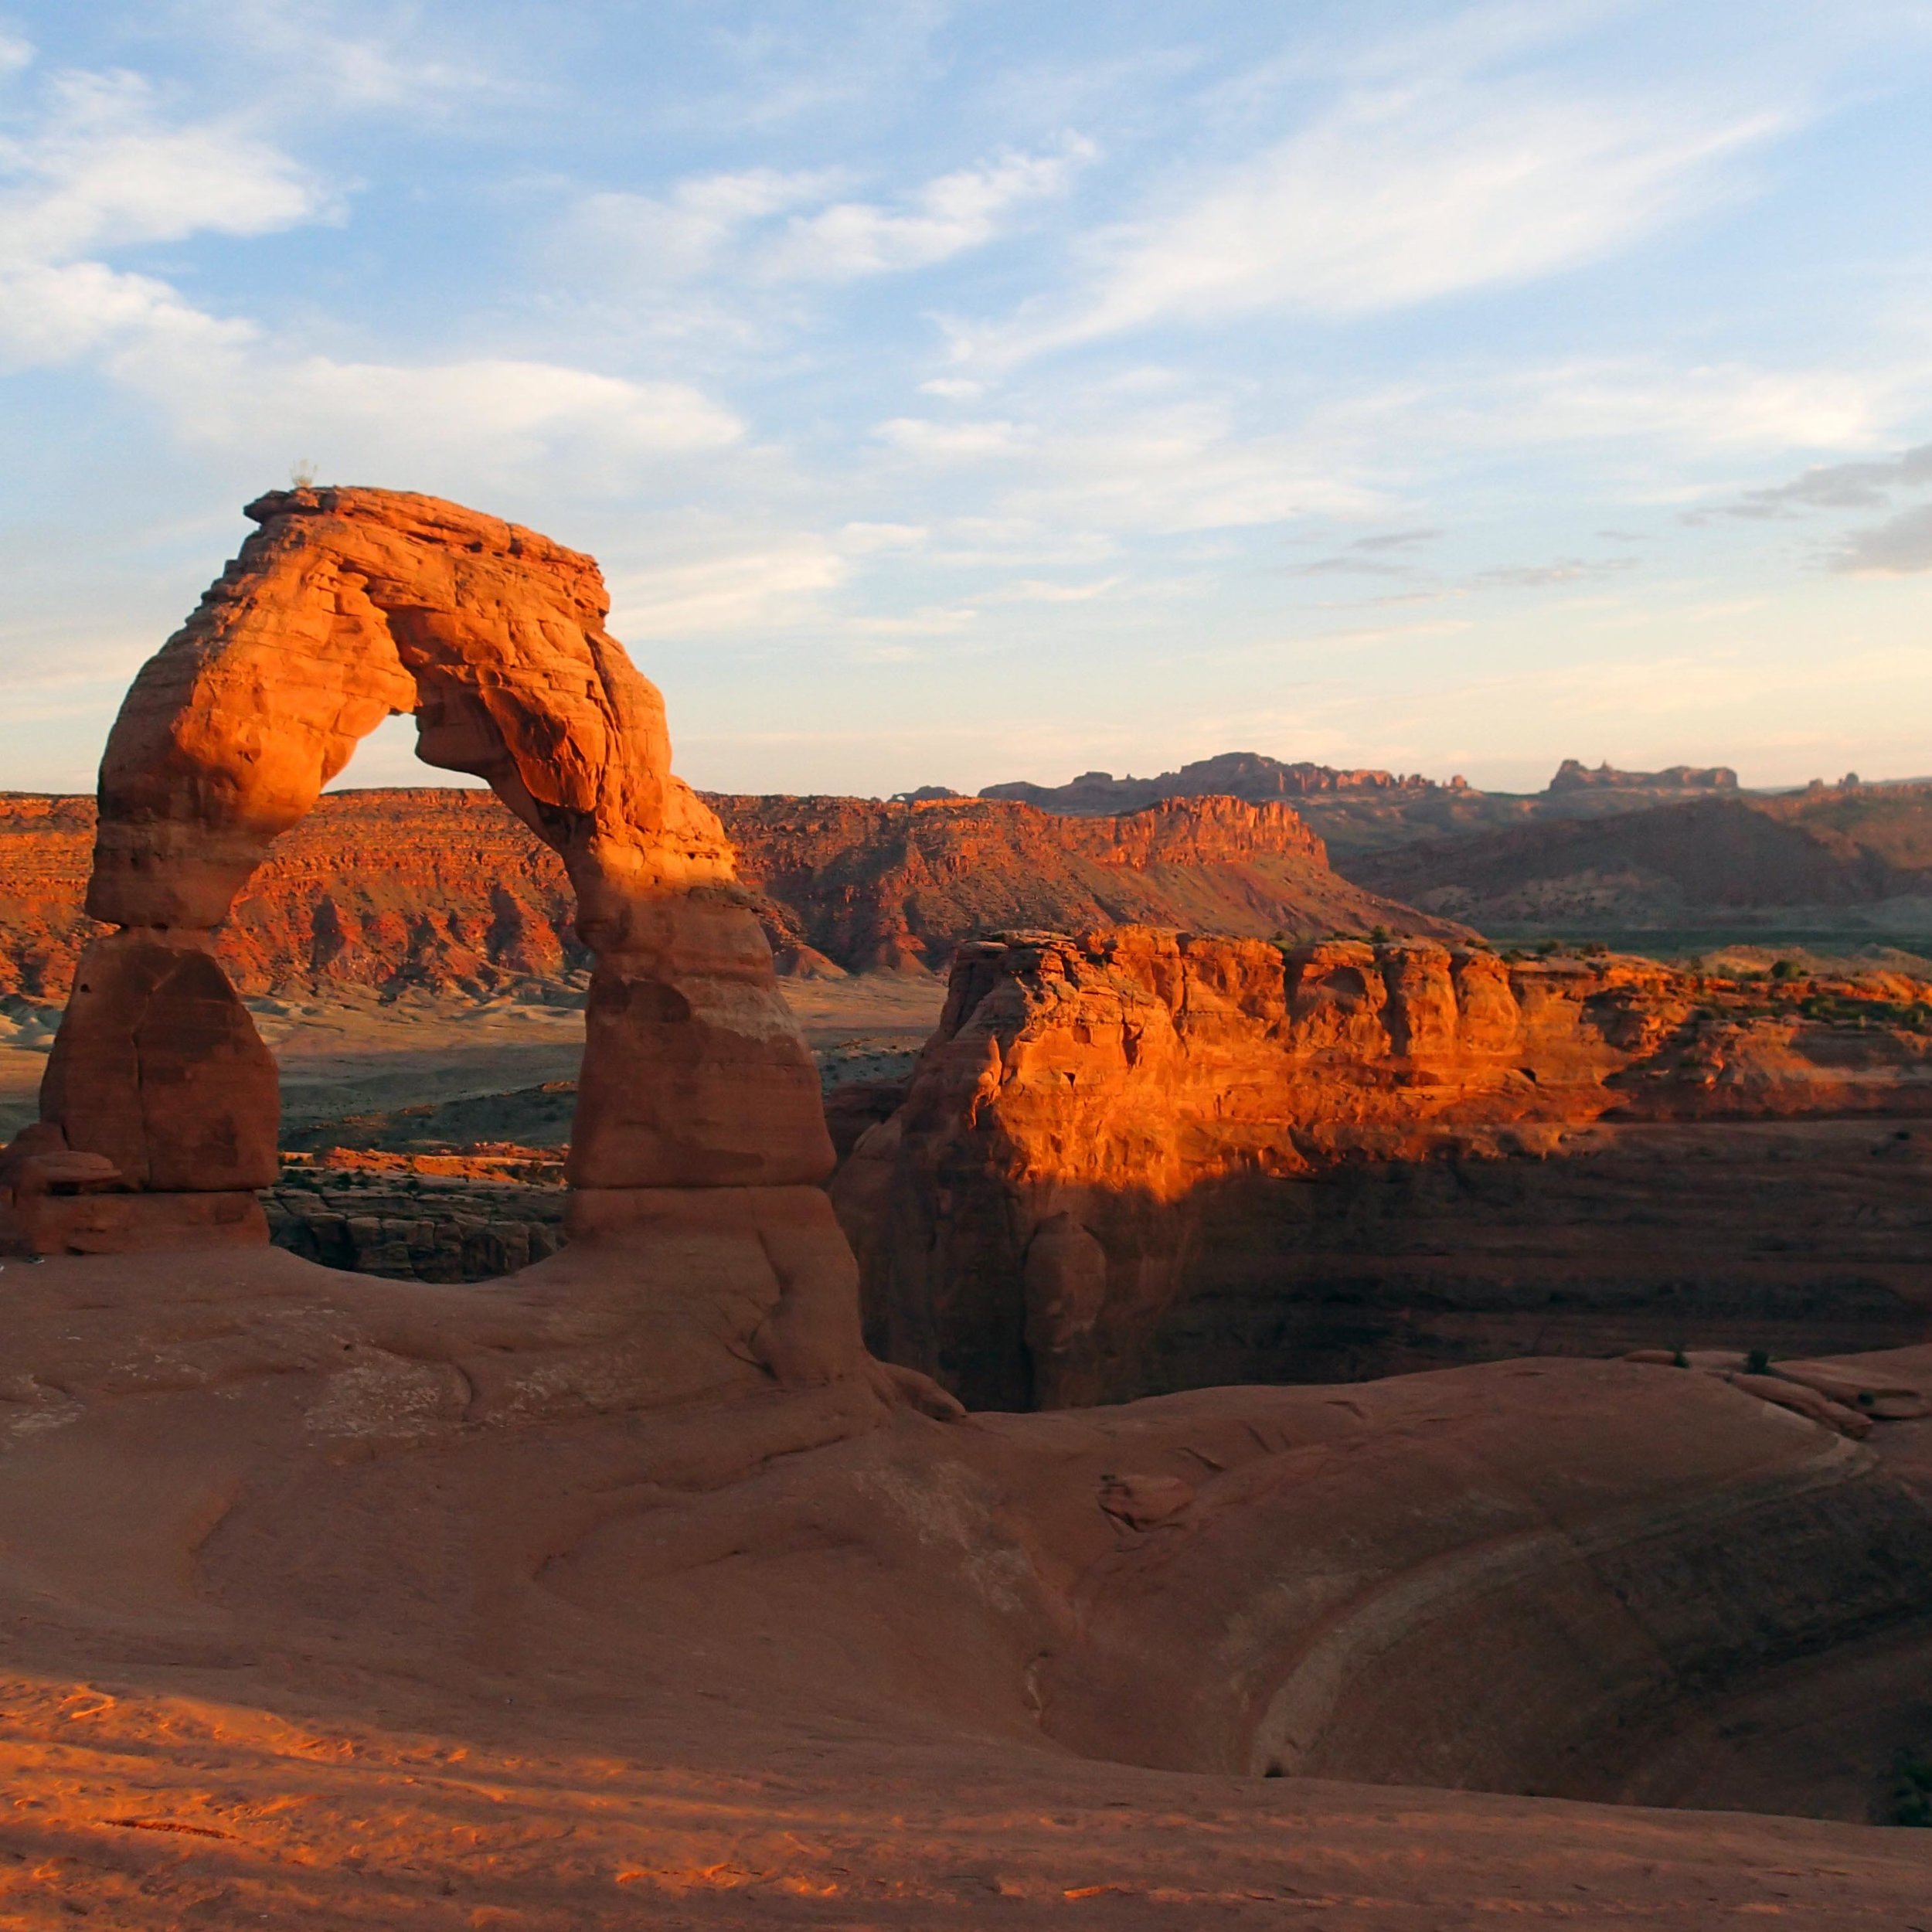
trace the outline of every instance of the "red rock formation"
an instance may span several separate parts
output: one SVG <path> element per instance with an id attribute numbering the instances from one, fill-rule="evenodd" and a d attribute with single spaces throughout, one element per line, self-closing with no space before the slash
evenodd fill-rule
<path id="1" fill-rule="evenodd" d="M 1330 870 L 1321 840 L 1287 806 L 1216 797 L 1164 801 L 1116 817 L 1066 818 L 1017 804 L 973 799 L 889 804 L 851 799 L 724 797 L 716 801 L 739 852 L 743 875 L 763 888 L 774 932 L 849 968 L 943 967 L 964 937 L 1034 924 L 1084 931 L 1135 923 L 1169 923 L 1244 935 L 1315 937 L 1382 926 L 1392 932 L 1450 937 L 1461 930 L 1359 891 Z"/>
<path id="2" fill-rule="evenodd" d="M 370 490 L 297 490 L 250 506 L 261 529 L 130 689 L 104 756 L 87 913 L 116 929 L 84 952 L 42 1092 L 42 1119 L 9 1154 L 10 1196 L 28 1243 L 39 1251 L 206 1245 L 212 1227 L 265 1242 L 267 1228 L 249 1191 L 275 1179 L 276 1087 L 273 1063 L 212 954 L 212 937 L 274 838 L 308 813 L 360 738 L 391 713 L 414 710 L 424 761 L 478 776 L 560 857 L 577 897 L 578 934 L 595 955 L 570 1165 L 572 1230 L 588 1251 L 655 1247 L 692 1260 L 692 1295 L 716 1303 L 722 1346 L 754 1355 L 785 1382 L 818 1382 L 865 1372 L 883 1389 L 907 1385 L 868 1362 L 859 1344 L 855 1267 L 818 1182 L 833 1162 L 811 1057 L 777 988 L 770 955 L 716 817 L 672 774 L 662 699 L 602 627 L 608 600 L 594 562 L 526 530 L 432 499 Z"/>
<path id="3" fill-rule="evenodd" d="M 1287 764 L 1263 753 L 1239 752 L 1219 754 L 1149 779 L 1120 778 L 1101 771 L 1087 772 L 1061 787 L 1044 787 L 1021 781 L 984 787 L 981 798 L 1021 801 L 1053 811 L 1075 814 L 1111 814 L 1131 811 L 1163 799 L 1221 795 L 1253 802 L 1337 794 L 1420 794 L 1467 791 L 1466 781 L 1457 776 L 1444 786 L 1420 774 L 1396 774 L 1375 769 L 1338 769 L 1304 760 Z"/>
<path id="4" fill-rule="evenodd" d="M 860 1139 L 834 1191 L 861 1258 L 875 1334 L 896 1359 L 940 1371 L 977 1403 L 1063 1404 L 1117 1398 L 1148 1387 L 1145 1340 L 1221 1260 L 1253 1245 L 1257 1189 L 1357 1164 L 1549 1152 L 1566 1133 L 1607 1117 L 1657 1121 L 1932 1111 L 1932 989 L 1917 988 L 1917 1008 L 1855 998 L 1845 1022 L 1805 1018 L 1810 988 L 1768 1012 L 1735 985 L 1724 992 L 1647 961 L 1620 959 L 1509 964 L 1489 952 L 1417 943 L 1294 948 L 1128 930 L 1083 941 L 1040 934 L 962 947 L 943 1019 L 899 1114 Z M 1926 1030 L 1883 1022 L 1893 1011 L 1925 1014 Z"/>
<path id="5" fill-rule="evenodd" d="M 1137 922 L 1247 934 L 1320 936 L 1337 930 L 1451 935 L 1460 929 L 1362 891 L 1328 869 L 1321 845 L 1292 811 L 1219 798 L 1179 801 L 1114 819 L 1074 820 L 1020 805 L 968 800 L 913 805 L 861 799 L 706 796 L 736 848 L 739 878 L 760 893 L 759 911 L 789 971 L 944 967 L 960 938 L 1027 925 L 1082 931 Z M 342 985 L 476 992 L 588 965 L 589 951 L 574 933 L 572 889 L 558 855 L 486 792 L 425 788 L 334 792 L 274 843 L 217 936 L 216 957 L 243 992 L 321 991 Z M 82 945 L 100 929 L 80 912 L 95 814 L 92 800 L 1 795 L 0 990 L 43 1000 L 65 998 Z"/>
<path id="6" fill-rule="evenodd" d="M 1715 923 L 1735 933 L 1776 913 L 1790 923 L 1856 929 L 1861 909 L 1932 897 L 1932 787 L 1896 787 L 1847 798 L 1763 799 L 1716 797 L 1594 819 L 1546 821 L 1510 829 L 1417 843 L 1349 859 L 1349 872 L 1366 885 L 1488 927 L 1682 930 Z M 1902 929 L 1923 923 L 1923 913 L 1903 909 Z"/>

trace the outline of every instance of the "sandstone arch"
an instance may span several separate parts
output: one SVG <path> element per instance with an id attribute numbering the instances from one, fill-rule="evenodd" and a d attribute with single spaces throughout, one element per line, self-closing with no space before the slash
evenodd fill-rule
<path id="1" fill-rule="evenodd" d="M 392 713 L 414 712 L 424 761 L 479 777 L 562 856 L 579 899 L 578 930 L 596 956 L 570 1174 L 573 1228 L 587 1236 L 664 1226 L 693 1190 L 806 1191 L 764 1241 L 781 1281 L 849 1274 L 851 1261 L 817 1187 L 833 1166 L 812 1059 L 777 991 L 768 944 L 734 881 L 732 850 L 716 818 L 672 772 L 662 699 L 604 627 L 609 601 L 595 562 L 522 528 L 419 495 L 350 488 L 270 493 L 247 508 L 260 527 L 129 689 L 104 753 L 89 912 L 118 929 L 90 946 L 49 1061 L 39 1122 L 9 1152 L 15 1206 L 43 1250 L 177 1246 L 267 1239 L 251 1191 L 275 1177 L 277 1094 L 274 1063 L 210 952 L 213 934 L 273 839 L 306 813 L 362 737 Z"/>

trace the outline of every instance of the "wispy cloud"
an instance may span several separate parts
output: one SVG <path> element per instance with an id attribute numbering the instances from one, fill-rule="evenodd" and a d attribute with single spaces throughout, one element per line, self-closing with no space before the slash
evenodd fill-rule
<path id="1" fill-rule="evenodd" d="M 621 377 L 532 358 L 352 361 L 304 352 L 245 317 L 218 315 L 196 305 L 166 280 L 114 266 L 116 250 L 200 236 L 256 237 L 338 217 L 342 202 L 332 186 L 233 116 L 169 120 L 148 84 L 133 75 L 64 72 L 52 76 L 20 131 L 0 137 L 0 366 L 15 369 L 89 358 L 148 403 L 189 445 L 247 452 L 281 468 L 298 451 L 311 451 L 332 473 L 503 479 L 536 465 L 569 463 L 607 477 L 611 464 L 722 448 L 743 434 L 737 417 L 685 383 Z"/>
<path id="2" fill-rule="evenodd" d="M 1656 357 L 1577 357 L 1509 364 L 1487 359 L 1416 372 L 1407 379 L 1328 399 L 1312 413 L 1307 427 L 1326 447 L 1345 451 L 1405 451 L 1411 468 L 1502 452 L 1526 457 L 1566 447 L 1622 453 L 1627 480 L 1633 452 L 1654 481 L 1655 494 L 1689 488 L 1706 464 L 1723 464 L 1734 476 L 1738 462 L 1806 450 L 1857 450 L 1879 442 L 1919 386 L 1917 369 L 1869 361 L 1858 367 L 1767 367 L 1742 362 L 1673 363 Z"/>
<path id="3" fill-rule="evenodd" d="M 1764 519 L 1796 515 L 1808 511 L 1872 509 L 1886 505 L 1899 490 L 1932 486 L 1932 443 L 1913 447 L 1889 458 L 1812 467 L 1787 483 L 1746 492 L 1732 502 L 1721 506 L 1724 514 L 1746 519 Z"/>
<path id="4" fill-rule="evenodd" d="M 716 273 L 732 263 L 747 232 L 803 204 L 821 202 L 843 187 L 849 178 L 845 170 L 784 170 L 764 168 L 689 177 L 660 196 L 609 190 L 583 196 L 569 216 L 567 240 L 571 250 L 622 269 L 641 280 L 673 283 L 692 281 Z"/>
<path id="5" fill-rule="evenodd" d="M 928 268 L 998 240 L 1031 205 L 1060 197 L 1097 153 L 1091 142 L 1070 134 L 1043 152 L 1004 151 L 883 199 L 855 197 L 851 169 L 756 169 L 689 177 L 661 195 L 600 190 L 583 196 L 569 215 L 563 246 L 572 256 L 595 264 L 600 277 L 617 271 L 636 284 L 682 284 L 714 277 L 738 284 L 747 294 L 761 285 L 835 284 Z"/>
<path id="6" fill-rule="evenodd" d="M 1811 467 L 1785 482 L 1747 492 L 1727 502 L 1687 513 L 1685 521 L 1699 524 L 1719 518 L 1770 522 L 1888 508 L 1899 499 L 1932 488 L 1932 444 L 1923 443 L 1886 457 Z M 1846 574 L 1882 576 L 1913 573 L 1932 569 L 1932 503 L 1905 509 L 1874 525 L 1851 532 L 1825 560 L 1833 570 Z"/>
<path id="7" fill-rule="evenodd" d="M 1096 158 L 1092 142 L 1070 134 L 1053 151 L 1039 154 L 1005 153 L 985 163 L 937 177 L 895 205 L 845 200 L 807 216 L 794 216 L 757 264 L 760 272 L 776 278 L 835 281 L 928 267 L 994 240 L 1026 205 L 1063 196 L 1078 169 Z"/>
<path id="8" fill-rule="evenodd" d="M 483 50 L 487 42 L 501 49 L 503 34 L 462 36 L 427 15 L 420 4 L 367 3 L 367 0 L 186 0 L 180 11 L 198 21 L 210 41 L 265 77 L 283 112 L 366 114 L 402 108 L 414 116 L 440 119 L 463 103 L 503 100 L 518 90 L 513 63 L 494 64 Z"/>
<path id="9" fill-rule="evenodd" d="M 1475 587 L 1509 589 L 1541 589 L 1614 577 L 1634 569 L 1639 560 L 1626 556 L 1605 560 L 1566 558 L 1542 564 L 1498 566 L 1478 573 L 1471 581 Z"/>
<path id="10" fill-rule="evenodd" d="M 1472 80 L 1442 84 L 1419 82 L 1352 93 L 1297 134 L 1250 158 L 1172 188 L 1149 212 L 1096 238 L 1088 289 L 1070 304 L 1036 304 L 1004 326 L 961 335 L 962 355 L 999 363 L 1161 323 L 1209 324 L 1274 311 L 1342 318 L 1402 308 L 1468 290 L 1525 282 L 1598 259 L 1735 191 L 1738 159 L 1793 124 L 1790 114 L 1765 111 L 1724 114 L 1668 100 L 1556 96 L 1546 83 Z"/>
<path id="11" fill-rule="evenodd" d="M 1932 570 L 1932 503 L 1904 512 L 1871 529 L 1854 534 L 1834 559 L 1834 567 L 1842 572 L 1863 575 L 1893 576 Z"/>
<path id="12" fill-rule="evenodd" d="M 613 627 L 625 638 L 645 638 L 718 634 L 790 620 L 819 607 L 822 597 L 845 580 L 849 566 L 833 547 L 822 539 L 801 535 L 777 540 L 757 549 L 722 550 L 705 557 L 621 572 L 612 577 Z"/>
<path id="13" fill-rule="evenodd" d="M 1379 491 L 1346 469 L 1325 461 L 1323 449 L 1293 434 L 1243 435 L 1229 405 L 1209 398 L 1133 407 L 1112 387 L 1065 397 L 1051 422 L 894 418 L 878 427 L 879 440 L 920 472 L 981 471 L 998 479 L 990 505 L 995 515 L 1033 530 L 1175 532 L 1253 527 L 1318 512 L 1359 517 L 1386 512 Z"/>
<path id="14" fill-rule="evenodd" d="M 170 125 L 159 114 L 150 85 L 135 75 L 63 73 L 46 82 L 45 103 L 28 133 L 0 138 L 0 262 L 12 264 L 69 260 L 95 250 L 180 240 L 199 233 L 253 237 L 325 216 L 336 204 L 328 189 L 314 175 L 231 119 Z"/>

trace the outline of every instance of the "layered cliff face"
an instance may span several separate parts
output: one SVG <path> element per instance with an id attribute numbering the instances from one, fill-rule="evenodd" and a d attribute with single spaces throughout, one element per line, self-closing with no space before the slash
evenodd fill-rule
<path id="1" fill-rule="evenodd" d="M 1932 928 L 1932 786 L 1844 787 L 1776 798 L 1711 795 L 1697 801 L 1588 820 L 1549 821 L 1352 856 L 1348 869 L 1366 885 L 1489 929 L 1696 929 L 1793 924 L 1855 930 L 1861 924 L 1906 934 Z"/>
<path id="2" fill-rule="evenodd" d="M 1431 1299 L 1427 1278 L 1368 1260 L 1495 1223 L 1495 1202 L 1463 1218 L 1413 1177 L 1452 1175 L 1450 1192 L 1474 1202 L 1522 1172 L 1515 1162 L 1482 1175 L 1497 1156 L 1550 1155 L 1594 1123 L 1736 1121 L 1932 1111 L 1932 995 L 1917 984 L 1766 990 L 1710 983 L 1628 958 L 1509 963 L 1486 951 L 1418 943 L 1277 947 L 1132 930 L 1087 941 L 1037 934 L 962 947 L 944 1019 L 898 1114 L 861 1139 L 834 1188 L 861 1258 L 876 1344 L 949 1377 L 971 1401 L 1006 1406 L 1087 1403 L 1217 1379 L 1231 1368 L 1270 1379 L 1386 1370 L 1387 1349 L 1338 1353 L 1335 1335 L 1293 1317 L 1298 1298 L 1376 1302 L 1387 1315 L 1357 1328 L 1400 1328 Z M 1589 1269 L 1588 1235 L 1552 1199 L 1515 1212 L 1522 1247 L 1545 1250 L 1547 1288 Z M 1668 1274 L 1642 1240 L 1614 1263 L 1608 1299 L 1623 1309 Z M 1522 1271 L 1495 1265 L 1460 1284 L 1476 1312 L 1515 1311 L 1526 1293 Z M 1464 1354 L 1519 1352 L 1525 1338 L 1508 1323 L 1464 1337 Z M 1301 1260 L 1317 1250 L 1341 1262 L 1339 1279 L 1310 1279 Z M 1272 1306 L 1274 1351 L 1242 1336 Z M 1911 1338 L 1909 1333 L 1854 1326 L 1849 1340 Z M 1608 1198 L 1628 1215 L 1646 1198 L 1611 1187 Z M 1621 1346 L 1658 1338 L 1641 1327 Z"/>
<path id="3" fill-rule="evenodd" d="M 1286 763 L 1258 753 L 1221 753 L 1146 779 L 1092 770 L 1058 787 L 1018 781 L 985 787 L 981 797 L 1022 801 L 1056 812 L 1077 815 L 1118 814 L 1163 799 L 1219 794 L 1254 802 L 1286 798 L 1324 836 L 1332 852 L 1347 857 L 1380 853 L 1422 839 L 1461 839 L 1505 827 L 1619 815 L 1737 790 L 1736 774 L 1729 768 L 1678 767 L 1649 773 L 1587 767 L 1576 758 L 1566 759 L 1542 792 L 1481 792 L 1458 776 L 1444 781 L 1379 770 L 1337 768 L 1306 761 Z"/>
<path id="4" fill-rule="evenodd" d="M 1461 929 L 1365 892 L 1331 870 L 1322 842 L 1287 806 L 1217 797 L 1166 801 L 1116 816 L 1072 818 L 1011 802 L 964 799 L 892 803 L 830 798 L 713 797 L 739 852 L 742 875 L 762 886 L 776 935 L 852 968 L 941 967 L 962 937 L 992 930 L 1046 924 L 1070 930 L 1103 930 L 1133 923 L 1172 924 L 1248 936 L 1312 936 L 1373 928 L 1445 937 Z"/>
<path id="5" fill-rule="evenodd" d="M 81 913 L 90 862 L 97 807 L 90 797 L 0 794 L 0 992 L 50 1002 L 64 1000 L 80 950 L 97 926 Z"/>
<path id="6" fill-rule="evenodd" d="M 427 787 L 332 794 L 275 842 L 219 934 L 216 953 L 235 985 L 250 994 L 352 986 L 483 992 L 527 977 L 550 978 L 590 965 L 590 952 L 573 931 L 574 903 L 561 860 L 487 792 Z M 0 899 L 0 988 L 47 1001 L 66 997 L 80 951 L 97 927 L 81 910 L 96 815 L 92 799 L 0 797 L 0 867 L 12 889 Z"/>
<path id="7" fill-rule="evenodd" d="M 1371 929 L 1447 935 L 1460 927 L 1369 894 L 1328 869 L 1321 844 L 1287 808 L 1216 798 L 1175 802 L 1116 818 L 1070 820 L 1019 805 L 967 801 L 908 805 L 855 799 L 711 796 L 719 815 L 786 966 L 859 970 L 941 968 L 961 936 L 992 928 L 1045 923 L 1083 931 L 1143 920 L 1253 934 Z M 425 788 L 335 792 L 276 840 L 218 937 L 216 954 L 236 985 L 250 993 L 359 986 L 475 992 L 587 968 L 590 955 L 573 930 L 571 888 L 560 858 L 486 792 Z M 0 796 L 0 992 L 46 1002 L 66 997 L 81 948 L 97 928 L 82 912 L 96 813 L 91 799 Z"/>

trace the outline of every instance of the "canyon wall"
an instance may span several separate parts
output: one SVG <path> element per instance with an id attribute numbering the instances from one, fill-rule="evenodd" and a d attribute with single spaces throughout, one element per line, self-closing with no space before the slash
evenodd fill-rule
<path id="1" fill-rule="evenodd" d="M 1286 805 L 1214 797 L 1164 801 L 1119 815 L 1074 818 L 1010 802 L 970 799 L 885 803 L 838 798 L 728 797 L 713 799 L 735 843 L 743 875 L 762 887 L 775 938 L 855 968 L 943 967 L 961 938 L 985 931 L 1043 925 L 1082 931 L 1149 923 L 1264 937 L 1282 933 L 1306 937 L 1381 926 L 1393 932 L 1451 937 L 1461 928 L 1369 893 L 1330 869 L 1322 841 Z"/>
<path id="2" fill-rule="evenodd" d="M 1932 785 L 1831 787 L 1779 798 L 1738 798 L 1717 791 L 1703 799 L 1591 820 L 1551 820 L 1351 856 L 1349 875 L 1374 889 L 1490 929 L 1620 930 L 1809 924 L 1854 932 L 1861 923 L 1909 934 L 1932 930 Z"/>
<path id="3" fill-rule="evenodd" d="M 1162 799 L 1220 794 L 1250 801 L 1286 799 L 1324 836 L 1332 852 L 1347 856 L 1381 852 L 1419 839 L 1456 839 L 1505 827 L 1616 815 L 1736 791 L 1736 774 L 1729 768 L 1679 766 L 1655 772 L 1623 771 L 1566 758 L 1543 791 L 1522 794 L 1477 790 L 1458 775 L 1444 781 L 1376 769 L 1337 768 L 1308 761 L 1287 763 L 1253 751 L 1220 753 L 1148 779 L 1090 770 L 1056 787 L 1017 781 L 985 787 L 981 797 L 1022 801 L 1061 814 L 1117 815 Z"/>
<path id="4" fill-rule="evenodd" d="M 1287 808 L 1215 798 L 1178 802 L 1114 818 L 1072 820 L 1021 806 L 971 801 L 914 805 L 855 799 L 706 796 L 724 825 L 784 967 L 808 969 L 942 968 L 958 939 L 976 930 L 1039 923 L 1086 930 L 1141 921 L 1262 935 L 1349 930 L 1452 934 L 1459 927 L 1378 898 L 1329 870 L 1321 842 Z M 425 787 L 335 792 L 273 843 L 217 938 L 216 954 L 233 983 L 250 994 L 357 986 L 480 993 L 522 979 L 587 970 L 590 955 L 573 929 L 573 900 L 561 860 L 488 792 Z M 66 998 L 81 949 L 98 929 L 82 911 L 96 818 L 92 798 L 0 794 L 0 994 L 50 1003 Z"/>
<path id="5" fill-rule="evenodd" d="M 1849 1346 L 1920 1338 L 1932 1294 L 1921 1226 L 1900 1226 L 1900 1163 L 1923 1165 L 1925 1133 L 1889 1123 L 1932 1111 L 1932 993 L 1914 981 L 1763 987 L 1696 979 L 1637 959 L 1519 961 L 1424 942 L 1277 946 L 1130 930 L 1085 940 L 1035 933 L 961 947 L 944 1016 L 899 1113 L 861 1138 L 834 1186 L 862 1266 L 872 1345 L 944 1378 L 972 1404 L 1087 1403 L 1226 1379 L 1310 1379 L 1533 1351 L 1551 1330 L 1579 1352 L 1719 1335 Z M 1791 1155 L 1740 1136 L 1748 1123 L 1852 1123 L 1859 1147 Z M 1777 1256 L 1752 1251 L 1766 1211 L 1793 1231 Z M 1730 1136 L 1689 1152 L 1668 1139 L 1715 1123 Z M 1820 1217 L 1831 1186 L 1859 1213 Z M 1894 1149 L 1883 1165 L 1868 1157 L 1875 1131 Z"/>

